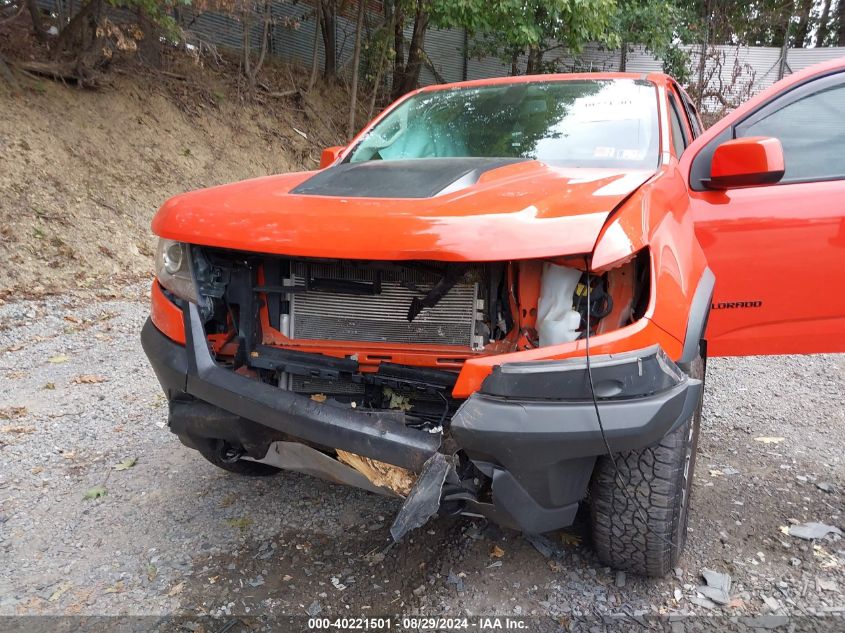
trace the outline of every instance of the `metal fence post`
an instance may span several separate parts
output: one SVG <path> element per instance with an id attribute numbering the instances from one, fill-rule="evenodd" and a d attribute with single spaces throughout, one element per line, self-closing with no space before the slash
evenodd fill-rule
<path id="1" fill-rule="evenodd" d="M 784 38 L 784 42 L 782 47 L 779 61 L 778 76 L 778 80 L 783 79 L 785 75 L 788 68 L 788 64 L 787 62 L 789 38 L 787 33 Z M 839 0 L 844 2 L 845 0 Z"/>

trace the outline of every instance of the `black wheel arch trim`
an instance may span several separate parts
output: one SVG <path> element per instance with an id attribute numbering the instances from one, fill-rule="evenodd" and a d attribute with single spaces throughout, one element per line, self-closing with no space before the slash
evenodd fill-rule
<path id="1" fill-rule="evenodd" d="M 706 267 L 703 272 L 696 287 L 690 307 L 682 354 L 678 361 L 679 364 L 689 364 L 699 355 L 700 343 L 704 337 L 709 317 L 715 284 L 715 276 L 710 268 Z"/>

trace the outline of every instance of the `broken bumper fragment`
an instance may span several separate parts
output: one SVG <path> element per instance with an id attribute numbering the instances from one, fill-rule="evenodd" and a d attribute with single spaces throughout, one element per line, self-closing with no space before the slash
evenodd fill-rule
<path id="1" fill-rule="evenodd" d="M 223 440 L 243 447 L 245 457 L 262 460 L 275 442 L 289 452 L 289 442 L 302 443 L 314 452 L 297 452 L 297 470 L 355 486 L 358 480 L 343 464 L 328 464 L 326 454 L 338 449 L 421 473 L 425 464 L 446 462 L 432 458 L 437 452 L 462 452 L 490 481 L 491 494 L 479 495 L 478 490 L 464 487 L 454 471 L 426 479 L 426 492 L 414 489 L 407 498 L 422 497 L 423 507 L 431 507 L 431 494 L 443 494 L 439 500 L 466 514 L 480 514 L 509 527 L 537 533 L 570 525 L 587 488 L 596 458 L 606 453 L 605 437 L 613 453 L 651 446 L 692 414 L 700 398 L 701 382 L 687 377 L 658 347 L 624 354 L 591 358 L 592 388 L 585 358 L 505 364 L 496 369 L 454 415 L 446 432 L 452 439 L 441 447 L 441 435 L 408 427 L 387 412 L 363 412 L 313 400 L 236 373 L 216 363 L 209 350 L 197 307 L 189 303 L 184 312 L 185 346 L 168 339 L 148 320 L 142 332 L 142 345 L 171 404 L 170 428 L 188 445 L 200 449 L 204 442 Z M 594 390 L 606 437 L 601 433 L 592 396 Z M 414 507 L 407 507 L 408 524 L 418 524 Z"/>

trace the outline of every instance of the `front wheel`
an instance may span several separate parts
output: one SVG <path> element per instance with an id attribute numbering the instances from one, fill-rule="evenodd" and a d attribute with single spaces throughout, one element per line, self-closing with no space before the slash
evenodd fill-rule
<path id="1" fill-rule="evenodd" d="M 590 492 L 591 520 L 594 546 L 602 562 L 614 568 L 652 577 L 663 577 L 676 565 L 686 541 L 689 506 L 701 415 L 701 400 L 690 418 L 652 447 L 599 458 L 591 481 Z M 690 377 L 703 380 L 705 365 L 700 356 L 690 366 L 688 373 Z"/>

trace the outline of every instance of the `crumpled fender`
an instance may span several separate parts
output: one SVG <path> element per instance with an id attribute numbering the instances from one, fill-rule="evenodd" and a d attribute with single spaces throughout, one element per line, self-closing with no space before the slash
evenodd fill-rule
<path id="1" fill-rule="evenodd" d="M 649 247 L 651 258 L 651 295 L 645 317 L 680 341 L 687 339 L 694 298 L 707 268 L 706 257 L 696 237 L 692 215 L 684 181 L 676 166 L 664 166 L 658 173 L 627 199 L 610 215 L 596 241 L 591 262 L 594 270 L 602 272 L 626 263 L 640 250 Z"/>

